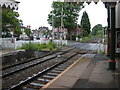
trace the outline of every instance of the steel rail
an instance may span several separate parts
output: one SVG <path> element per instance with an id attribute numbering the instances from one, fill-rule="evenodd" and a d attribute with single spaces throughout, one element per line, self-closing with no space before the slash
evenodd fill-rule
<path id="1" fill-rule="evenodd" d="M 22 64 L 32 61 L 36 59 L 43 58 L 44 57 L 55 53 L 59 51 L 54 51 L 56 52 L 52 52 L 45 55 L 39 57 L 31 58 L 26 61 L 12 65 L 5 67 L 2 68 L 2 70 L 16 66 Z"/>
<path id="2" fill-rule="evenodd" d="M 2 79 L 3 78 L 14 73 L 18 72 L 23 70 L 34 66 L 40 64 L 49 60 L 57 57 L 57 55 L 54 55 L 54 56 L 48 59 L 44 60 L 41 61 L 28 66 L 24 67 L 21 68 L 14 71 L 12 71 L 9 73 L 2 75 Z"/>
<path id="3" fill-rule="evenodd" d="M 23 67 L 14 71 L 9 72 L 11 73 L 7 73 L 3 75 L 2 74 L 2 78 L 7 77 L 7 76 L 12 74 L 26 69 L 34 66 L 42 63 L 52 59 L 57 57 L 57 55 L 53 55 L 55 56 L 49 58 L 45 60 L 43 60 L 39 62 L 33 64 L 25 67 Z M 60 55 L 64 54 L 70 51 L 71 50 L 73 50 L 71 49 L 67 51 L 62 52 L 64 53 L 58 54 Z"/>
<path id="4" fill-rule="evenodd" d="M 63 51 L 57 50 L 55 51 L 54 51 L 45 55 L 39 57 L 33 58 L 31 58 L 26 61 L 12 65 L 2 68 L 2 70 L 16 66 L 22 64 L 32 61 L 36 59 L 42 58 L 47 56 L 50 55 L 51 55 L 58 52 L 63 52 Z M 74 48 L 68 50 L 68 51 L 73 49 Z M 41 52 L 43 52 L 42 50 Z M 64 52 L 65 52 L 66 51 L 64 51 Z"/>
<path id="5" fill-rule="evenodd" d="M 19 84 L 13 86 L 9 89 L 7 90 L 20 90 L 21 87 L 33 81 L 38 77 L 43 75 L 50 70 L 58 66 L 58 65 L 62 64 L 67 61 L 71 58 L 75 56 L 76 55 L 78 54 L 76 52 L 75 54 L 67 58 L 67 59 L 53 65 L 47 68 L 40 72 L 39 72 L 33 76 L 28 78 L 28 79 L 25 80 L 20 82 Z"/>

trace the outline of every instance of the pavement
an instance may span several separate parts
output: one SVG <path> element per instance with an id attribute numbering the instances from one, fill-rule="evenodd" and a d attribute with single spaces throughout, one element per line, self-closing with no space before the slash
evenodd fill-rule
<path id="1" fill-rule="evenodd" d="M 120 58 L 117 58 L 116 61 L 116 70 L 114 71 L 108 70 L 108 62 L 109 58 L 104 55 L 100 54 L 86 54 L 81 57 L 74 63 L 59 75 L 51 81 L 45 85 L 42 89 L 47 89 L 49 90 L 51 87 L 51 89 L 60 88 L 64 89 L 65 87 L 65 89 L 84 88 L 99 88 L 114 89 L 118 89 L 118 88 L 120 89 L 119 85 L 120 81 Z"/>
<path id="2" fill-rule="evenodd" d="M 106 49 L 106 45 L 104 45 L 100 43 L 85 43 L 73 41 L 68 41 L 68 45 L 74 47 L 85 50 L 96 50 L 100 49 L 98 50 L 104 51 Z"/>

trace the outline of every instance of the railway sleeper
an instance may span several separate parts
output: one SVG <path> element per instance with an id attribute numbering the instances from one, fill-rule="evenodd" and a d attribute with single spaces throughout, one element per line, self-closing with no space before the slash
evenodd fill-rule
<path id="1" fill-rule="evenodd" d="M 47 73 L 47 75 L 57 76 L 59 74 L 55 73 Z"/>
<path id="2" fill-rule="evenodd" d="M 60 68 L 65 69 L 71 65 L 61 65 L 63 66 L 58 66 L 58 68 Z"/>
<path id="3" fill-rule="evenodd" d="M 42 87 L 46 84 L 35 83 L 33 82 L 29 84 L 31 85 L 41 87 Z"/>
<path id="4" fill-rule="evenodd" d="M 62 71 L 66 70 L 63 68 L 55 68 L 55 70 Z"/>
<path id="5" fill-rule="evenodd" d="M 51 79 L 55 78 L 55 76 L 43 75 L 44 78 L 48 78 Z"/>
<path id="6" fill-rule="evenodd" d="M 23 88 L 22 90 L 38 90 L 46 84 L 44 84 L 32 82 L 31 83 L 24 87 Z"/>
<path id="7" fill-rule="evenodd" d="M 37 80 L 39 81 L 48 83 L 48 82 L 52 80 L 48 79 L 38 78 Z"/>
<path id="8" fill-rule="evenodd" d="M 63 71 L 53 70 L 50 72 L 61 73 Z"/>
<path id="9" fill-rule="evenodd" d="M 26 87 L 21 90 L 35 90 L 37 89 L 30 88 L 26 88 Z"/>
<path id="10" fill-rule="evenodd" d="M 63 64 L 57 67 L 68 67 L 70 65 L 66 64 L 68 65 Z"/>

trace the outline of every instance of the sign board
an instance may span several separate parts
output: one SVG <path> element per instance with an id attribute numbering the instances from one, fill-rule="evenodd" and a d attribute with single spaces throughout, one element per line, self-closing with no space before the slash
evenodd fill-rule
<path id="1" fill-rule="evenodd" d="M 120 53 L 120 31 L 116 31 L 116 53 Z"/>

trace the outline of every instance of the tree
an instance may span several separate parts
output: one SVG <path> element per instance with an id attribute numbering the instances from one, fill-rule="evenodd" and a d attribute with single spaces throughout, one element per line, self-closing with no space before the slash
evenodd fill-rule
<path id="1" fill-rule="evenodd" d="M 14 33 L 15 35 L 13 36 L 18 37 L 21 35 L 19 34 L 22 34 L 21 28 L 17 26 L 18 27 L 15 27 Z"/>
<path id="2" fill-rule="evenodd" d="M 24 32 L 28 35 L 26 36 L 30 36 L 31 32 L 32 31 L 28 28 L 27 29 L 26 27 Z"/>
<path id="3" fill-rule="evenodd" d="M 18 12 L 16 12 L 10 9 L 4 9 L 2 10 L 2 32 L 6 33 L 6 35 L 4 35 L 6 37 L 10 36 L 10 29 L 12 29 L 13 32 L 14 32 L 14 34 L 16 34 L 19 35 L 21 33 L 21 28 L 20 28 L 20 25 L 22 23 L 22 20 L 20 20 L 18 19 L 19 15 Z M 19 34 L 18 34 L 18 31 L 19 31 Z M 18 30 L 19 29 L 19 30 Z M 16 30 L 16 31 L 15 30 Z"/>
<path id="4" fill-rule="evenodd" d="M 83 36 L 88 36 L 90 33 L 91 26 L 89 18 L 87 12 L 85 12 L 87 11 L 83 12 L 82 18 L 80 23 L 83 30 L 82 34 L 83 32 Z"/>
<path id="5" fill-rule="evenodd" d="M 73 31 L 77 26 L 77 22 L 79 14 L 78 14 L 81 9 L 80 7 L 81 5 L 80 4 L 76 4 L 64 2 L 53 2 L 52 7 L 54 8 L 53 12 L 52 10 L 48 16 L 48 22 L 52 27 L 52 12 L 54 15 L 54 27 L 56 28 L 60 27 L 62 22 L 61 23 L 61 18 L 63 18 L 63 22 L 64 28 L 67 28 L 68 30 L 69 35 L 72 29 Z"/>
<path id="6" fill-rule="evenodd" d="M 104 30 L 104 27 L 100 24 L 96 24 L 98 25 L 95 25 L 92 29 L 91 35 L 95 36 L 96 35 L 100 34 L 100 32 Z"/>

